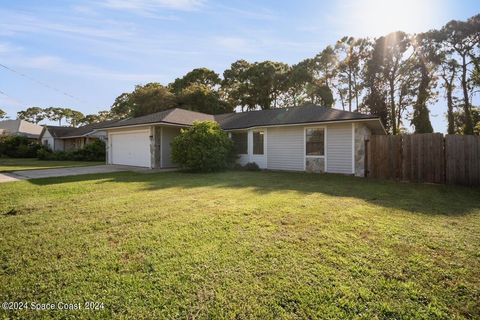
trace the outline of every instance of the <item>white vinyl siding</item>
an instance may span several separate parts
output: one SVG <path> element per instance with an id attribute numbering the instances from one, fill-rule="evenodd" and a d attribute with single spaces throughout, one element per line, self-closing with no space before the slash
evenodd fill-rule
<path id="1" fill-rule="evenodd" d="M 55 139 L 54 142 L 54 151 L 64 151 L 64 144 L 65 144 L 63 140 L 59 139 Z"/>
<path id="2" fill-rule="evenodd" d="M 250 156 L 247 154 L 241 154 L 240 156 L 239 154 L 236 162 L 242 166 L 243 166 L 250 162 Z"/>
<path id="3" fill-rule="evenodd" d="M 47 146 L 53 151 L 64 151 L 64 141 L 53 137 L 48 130 L 46 130 L 43 135 L 41 139 L 42 146 L 43 145 L 45 145 L 45 140 L 47 140 Z"/>
<path id="4" fill-rule="evenodd" d="M 57 151 L 55 148 L 54 138 L 53 138 L 48 130 L 45 130 L 41 140 L 42 145 L 43 145 L 49 148 L 53 151 Z"/>
<path id="5" fill-rule="evenodd" d="M 164 126 L 161 130 L 162 134 L 161 151 L 162 152 L 161 157 L 162 164 L 161 165 L 162 168 L 167 168 L 174 167 L 176 166 L 171 159 L 171 144 L 173 140 L 174 137 L 180 134 L 180 128 L 170 127 Z"/>
<path id="6" fill-rule="evenodd" d="M 328 125 L 327 140 L 327 172 L 332 173 L 352 174 L 352 152 L 353 148 L 352 133 L 352 126 L 351 122 L 346 124 Z"/>
<path id="7" fill-rule="evenodd" d="M 284 127 L 268 128 L 268 136 L 266 140 L 267 160 L 267 168 L 273 170 L 292 170 L 303 171 L 305 166 L 304 145 L 304 126 L 294 126 L 292 127 Z"/>

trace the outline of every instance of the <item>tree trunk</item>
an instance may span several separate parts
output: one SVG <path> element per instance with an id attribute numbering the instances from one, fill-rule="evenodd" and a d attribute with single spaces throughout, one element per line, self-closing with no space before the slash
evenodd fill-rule
<path id="1" fill-rule="evenodd" d="M 462 56 L 462 75 L 461 80 L 464 98 L 464 113 L 465 119 L 464 130 L 464 134 L 473 134 L 473 125 L 471 113 L 468 93 L 467 74 L 467 69 L 466 56 L 464 53 Z"/>
<path id="2" fill-rule="evenodd" d="M 414 110 L 412 122 L 415 128 L 415 133 L 433 133 L 433 128 L 430 121 L 429 115 L 429 111 L 427 107 L 427 102 L 429 98 L 429 86 L 431 79 L 426 65 L 421 58 L 420 64 L 421 78 L 418 90 L 417 96 L 417 100 L 414 106 Z"/>
<path id="3" fill-rule="evenodd" d="M 351 113 L 352 109 L 352 76 L 351 71 L 349 71 L 348 76 L 348 96 L 349 110 Z"/>
<path id="4" fill-rule="evenodd" d="M 391 111 L 390 109 L 391 114 L 392 128 L 392 134 L 395 135 L 397 134 L 396 112 L 395 99 L 395 88 L 394 79 L 393 77 L 389 80 L 390 90 L 390 105 Z"/>
<path id="5" fill-rule="evenodd" d="M 396 108 L 397 110 L 396 117 L 397 131 L 400 132 L 401 114 L 401 110 L 403 103 L 403 97 L 400 93 L 399 102 Z"/>
<path id="6" fill-rule="evenodd" d="M 357 82 L 355 74 L 354 73 L 353 77 L 354 93 L 355 97 L 355 101 L 357 112 L 359 108 L 358 92 L 357 83 Z"/>
<path id="7" fill-rule="evenodd" d="M 342 107 L 342 108 L 345 112 L 345 106 L 343 94 L 342 94 L 340 89 L 336 90 L 338 91 Z"/>
<path id="8" fill-rule="evenodd" d="M 447 109 L 448 127 L 448 134 L 454 134 L 455 132 L 454 116 L 453 109 L 453 97 L 452 93 L 453 91 L 453 87 L 451 83 L 446 83 L 447 102 L 447 106 L 448 110 Z"/>

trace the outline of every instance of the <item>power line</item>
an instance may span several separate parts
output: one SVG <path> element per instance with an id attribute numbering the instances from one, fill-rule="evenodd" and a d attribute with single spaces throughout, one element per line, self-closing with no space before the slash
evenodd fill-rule
<path id="1" fill-rule="evenodd" d="M 15 103 L 19 105 L 23 105 L 23 102 L 17 99 L 16 99 L 2 91 L 3 90 L 0 90 L 0 94 L 4 95 L 5 96 L 9 99 Z"/>
<path id="2" fill-rule="evenodd" d="M 59 89 L 44 82 L 38 80 L 21 72 L 15 70 L 5 65 L 0 63 L 0 67 L 1 67 L 9 71 L 25 78 L 29 80 L 45 87 L 62 94 L 70 98 L 78 101 L 83 103 L 84 101 L 74 96 Z"/>

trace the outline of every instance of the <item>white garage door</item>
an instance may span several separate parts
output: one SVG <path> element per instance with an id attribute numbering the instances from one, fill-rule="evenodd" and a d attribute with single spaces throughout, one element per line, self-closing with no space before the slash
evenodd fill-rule
<path id="1" fill-rule="evenodd" d="M 114 133 L 110 135 L 111 143 L 111 159 L 112 164 L 130 165 L 133 166 L 150 167 L 150 162 L 151 158 L 150 153 L 150 147 L 149 130 L 144 130 L 140 131 L 133 131 L 118 133 Z"/>

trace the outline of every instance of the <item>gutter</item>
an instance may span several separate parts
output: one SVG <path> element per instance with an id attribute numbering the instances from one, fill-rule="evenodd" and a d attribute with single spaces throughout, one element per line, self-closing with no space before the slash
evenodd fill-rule
<path id="1" fill-rule="evenodd" d="M 282 124 L 272 124 L 260 125 L 256 125 L 241 127 L 236 127 L 224 129 L 224 130 L 229 131 L 234 130 L 255 129 L 253 128 L 275 127 L 292 126 L 305 125 L 316 124 L 320 123 L 329 124 L 333 123 L 352 122 L 360 122 L 365 121 L 380 120 L 380 119 L 376 117 L 371 117 L 373 118 L 353 119 L 340 119 L 336 120 L 320 121 L 301 122 Z"/>
<path id="2" fill-rule="evenodd" d="M 57 137 L 60 139 L 65 139 L 76 138 L 80 138 L 85 137 L 94 132 L 95 131 L 90 131 L 92 132 L 89 132 L 83 135 L 71 136 L 67 136 Z"/>
<path id="3" fill-rule="evenodd" d="M 380 123 L 384 132 L 386 133 L 385 129 L 383 125 L 378 117 L 371 117 L 373 118 L 353 119 L 344 119 L 324 121 L 304 122 L 293 123 L 281 124 L 275 124 L 257 125 L 242 127 L 226 128 L 221 128 L 226 131 L 242 130 L 249 129 L 269 127 L 276 127 L 291 126 L 306 125 L 322 123 L 328 124 L 331 123 L 354 122 L 360 122 L 378 120 Z M 193 125 L 175 123 L 169 122 L 159 121 L 161 122 L 154 122 L 138 124 L 111 127 L 107 127 L 99 128 L 95 130 L 105 130 L 126 128 L 135 127 L 154 125 L 163 125 L 179 127 L 190 127 Z"/>
<path id="4" fill-rule="evenodd" d="M 98 130 L 104 130 L 117 129 L 133 127 L 145 126 L 162 124 L 163 125 L 177 127 L 190 127 L 193 125 L 176 123 L 168 122 L 161 121 L 159 122 L 153 122 L 138 124 L 129 125 L 110 127 L 106 127 L 95 129 Z"/>

